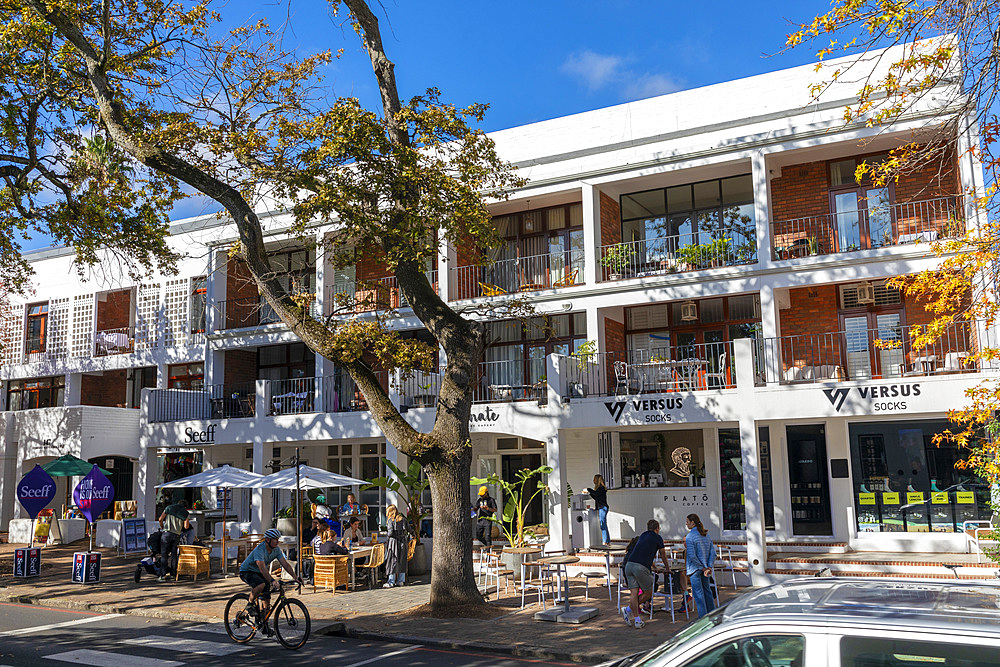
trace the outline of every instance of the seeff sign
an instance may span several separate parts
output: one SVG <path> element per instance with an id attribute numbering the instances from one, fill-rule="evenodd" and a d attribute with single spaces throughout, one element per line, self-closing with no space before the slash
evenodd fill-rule
<path id="1" fill-rule="evenodd" d="M 99 470 L 98 466 L 94 465 L 92 469 L 76 487 L 73 494 L 76 504 L 80 509 L 81 514 L 91 523 L 112 505 L 114 497 L 114 489 L 112 484 Z"/>
<path id="2" fill-rule="evenodd" d="M 902 383 L 877 386 L 842 387 L 831 389 L 823 389 L 824 393 L 836 412 L 840 412 L 853 390 L 865 405 L 870 406 L 871 412 L 880 412 L 903 411 L 907 410 L 907 398 L 921 396 L 921 383 Z"/>
<path id="3" fill-rule="evenodd" d="M 605 402 L 606 407 L 610 415 L 617 425 L 624 418 L 626 423 L 671 423 L 675 417 L 666 411 L 683 409 L 683 399 L 679 397 L 658 399 Z"/>
<path id="4" fill-rule="evenodd" d="M 55 496 L 55 480 L 43 469 L 38 464 L 20 480 L 17 486 L 17 498 L 31 519 L 36 519 L 40 511 L 48 505 Z"/>

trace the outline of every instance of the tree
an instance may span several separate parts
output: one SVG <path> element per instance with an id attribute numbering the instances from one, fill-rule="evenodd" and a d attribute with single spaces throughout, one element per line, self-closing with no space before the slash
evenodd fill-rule
<path id="1" fill-rule="evenodd" d="M 491 140 L 469 125 L 482 119 L 485 105 L 459 109 L 442 102 L 436 89 L 404 101 L 399 98 L 392 63 L 383 49 L 378 21 L 364 0 L 344 0 L 350 20 L 370 58 L 383 103 L 379 114 L 363 108 L 355 98 L 340 98 L 328 105 L 318 71 L 334 57 L 330 52 L 299 58 L 281 47 L 281 37 L 262 22 L 213 37 L 220 20 L 205 0 L 190 6 L 171 0 L 1 0 L 4 82 L 30 81 L 35 87 L 57 87 L 46 99 L 52 108 L 45 120 L 55 157 L 80 146 L 87 132 L 103 135 L 114 159 L 146 177 L 145 189 L 159 194 L 142 209 L 161 224 L 146 223 L 146 231 L 161 238 L 143 259 L 162 248 L 162 210 L 183 184 L 216 200 L 236 226 L 240 240 L 230 252 L 244 263 L 268 306 L 306 345 L 352 375 L 383 435 L 400 451 L 419 462 L 430 484 L 435 526 L 431 604 L 435 611 L 482 602 L 472 569 L 468 490 L 471 462 L 469 419 L 478 366 L 486 343 L 486 327 L 468 314 L 458 312 L 437 294 L 424 273 L 424 261 L 437 255 L 439 243 L 473 242 L 487 246 L 497 241 L 485 201 L 502 198 L 521 182 L 496 154 Z M 393 406 L 372 367 L 430 370 L 432 348 L 385 329 L 380 320 L 313 317 L 310 296 L 299 287 L 287 288 L 268 260 L 261 223 L 252 203 L 265 196 L 287 202 L 293 230 L 307 244 L 316 238 L 307 225 L 327 224 L 322 250 L 336 266 L 352 262 L 355 249 L 380 255 L 395 275 L 401 294 L 447 356 L 431 432 L 417 433 Z M 124 179 L 125 169 L 96 169 L 93 202 L 108 209 L 119 226 L 136 220 L 135 205 L 99 182 L 105 173 Z M 68 198 L 32 212 L 50 225 L 74 219 L 73 200 Z M 9 180 L 4 197 L 29 199 L 44 186 Z M 12 134 L 32 151 L 42 143 L 27 139 L 35 129 L 29 119 L 17 119 Z M 341 9 L 341 0 L 330 0 L 334 13 Z"/>
<path id="2" fill-rule="evenodd" d="M 856 56 L 844 65 L 825 70 L 823 78 L 811 87 L 816 96 L 834 81 L 846 81 L 853 72 L 862 72 L 856 100 L 844 109 L 844 122 L 889 128 L 906 114 L 929 101 L 942 110 L 932 137 L 920 136 L 892 151 L 885 163 L 859 165 L 856 175 L 859 181 L 866 173 L 880 186 L 905 173 L 938 160 L 956 148 L 957 139 L 966 133 L 977 139 L 959 158 L 972 157 L 982 165 L 987 184 L 983 191 L 962 193 L 979 208 L 979 223 L 957 237 L 934 243 L 934 250 L 942 259 L 937 269 L 891 279 L 893 284 L 921 302 L 934 317 L 928 327 L 910 332 L 915 349 L 933 344 L 949 326 L 957 322 L 981 323 L 990 330 L 996 325 L 1000 298 L 997 291 L 1000 263 L 1000 231 L 996 190 L 1000 156 L 996 155 L 1000 129 L 995 109 L 1000 73 L 1000 51 L 997 47 L 1000 4 L 997 0 L 905 0 L 898 2 L 835 0 L 831 10 L 789 34 L 786 46 L 794 47 L 817 40 L 830 40 L 816 53 L 820 61 L 835 53 Z M 948 414 L 957 427 L 936 436 L 937 440 L 949 439 L 968 449 L 969 455 L 964 463 L 993 484 L 1000 482 L 1000 457 L 994 436 L 1000 428 L 995 416 L 1000 405 L 1000 384 L 989 380 L 967 391 L 969 404 Z M 971 362 L 987 364 L 997 359 L 998 351 L 982 341 Z M 901 57 L 882 64 L 881 74 L 871 75 L 873 63 L 889 57 L 878 48 L 901 45 Z M 949 89 L 956 93 L 947 99 L 930 99 Z"/>

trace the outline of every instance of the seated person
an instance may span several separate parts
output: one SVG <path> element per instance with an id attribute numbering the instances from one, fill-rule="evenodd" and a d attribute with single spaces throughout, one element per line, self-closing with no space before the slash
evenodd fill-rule
<path id="1" fill-rule="evenodd" d="M 315 502 L 312 507 L 312 517 L 324 523 L 328 526 L 332 526 L 334 521 L 333 516 L 333 511 L 326 503 L 325 495 L 318 495 Z"/>
<path id="2" fill-rule="evenodd" d="M 346 555 L 350 552 L 338 543 L 336 533 L 327 528 L 316 534 L 310 541 L 314 554 L 319 555 Z M 315 568 L 315 560 L 312 558 L 304 558 L 302 566 L 303 575 L 311 584 L 313 580 Z"/>
<path id="3" fill-rule="evenodd" d="M 361 514 L 361 507 L 358 503 L 354 494 L 352 493 L 348 493 L 346 502 L 338 509 L 341 517 L 346 516 Z"/>
<path id="4" fill-rule="evenodd" d="M 321 527 L 326 528 L 325 524 L 322 526 L 319 518 L 312 518 L 310 527 L 304 530 L 302 534 L 302 540 L 304 544 L 312 544 L 313 540 L 321 531 Z"/>
<path id="5" fill-rule="evenodd" d="M 343 536 L 341 542 L 344 546 L 348 546 L 352 544 L 357 545 L 364 545 L 364 534 L 360 527 L 360 519 L 356 516 L 351 516 L 347 524 L 344 529 Z"/>

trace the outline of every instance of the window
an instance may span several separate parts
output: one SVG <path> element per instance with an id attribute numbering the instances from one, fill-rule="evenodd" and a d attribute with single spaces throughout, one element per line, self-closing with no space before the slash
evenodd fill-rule
<path id="1" fill-rule="evenodd" d="M 63 406 L 64 402 L 64 376 L 53 377 L 25 380 L 13 380 L 8 384 L 7 409 L 13 411 L 38 408 Z"/>
<path id="2" fill-rule="evenodd" d="M 26 338 L 25 336 L 26 350 L 29 353 L 40 353 L 45 351 L 47 322 L 48 312 L 49 308 L 48 303 L 37 304 L 29 305 L 27 311 Z"/>
<path id="3" fill-rule="evenodd" d="M 545 358 L 550 353 L 567 355 L 577 350 L 586 339 L 586 313 L 577 313 L 530 318 L 524 323 L 514 320 L 490 323 L 490 337 L 493 342 L 486 350 L 486 384 L 518 386 L 533 385 L 542 382 L 546 375 Z"/>
<path id="4" fill-rule="evenodd" d="M 266 346 L 258 347 L 258 379 L 279 380 L 310 377 L 315 377 L 315 353 L 303 343 Z"/>
<path id="5" fill-rule="evenodd" d="M 760 334 L 760 295 L 750 294 L 695 301 L 697 320 L 684 321 L 682 315 L 682 301 L 627 308 L 626 319 L 628 350 L 635 362 L 643 362 L 654 356 L 679 359 L 688 356 L 707 356 L 717 359 L 724 349 L 721 344 L 740 338 L 757 338 Z M 698 345 L 712 346 L 703 352 L 694 346 Z"/>
<path id="6" fill-rule="evenodd" d="M 313 250 L 296 249 L 273 251 L 268 253 L 269 261 L 278 281 L 284 290 L 290 294 L 299 293 L 315 294 L 315 254 Z M 263 324 L 277 322 L 281 320 L 261 295 L 260 300 L 260 317 L 259 322 Z"/>
<path id="7" fill-rule="evenodd" d="M 191 286 L 190 317 L 190 329 L 191 333 L 204 333 L 206 328 L 206 310 L 207 288 L 207 278 L 203 276 L 192 279 Z"/>
<path id="8" fill-rule="evenodd" d="M 800 635 L 763 635 L 742 638 L 724 643 L 685 663 L 683 667 L 729 667 L 733 665 L 770 665 L 774 667 L 797 667 L 803 664 L 804 637 Z"/>
<path id="9" fill-rule="evenodd" d="M 872 183 L 867 173 L 860 183 L 855 178 L 856 169 L 861 160 L 870 163 L 883 161 L 887 155 L 880 154 L 856 159 L 839 160 L 829 163 L 830 189 L 830 206 L 834 219 L 832 232 L 835 237 L 835 246 L 839 252 L 881 247 L 894 244 L 893 227 L 893 211 L 894 191 L 891 183 L 878 188 Z"/>
<path id="10" fill-rule="evenodd" d="M 157 385 L 157 367 L 143 367 L 129 370 L 127 376 L 127 407 L 136 409 L 141 407 L 141 392 L 143 388 L 155 388 Z"/>
<path id="11" fill-rule="evenodd" d="M 192 363 L 172 365 L 168 367 L 168 388 L 196 390 L 202 389 L 204 385 L 204 366 L 203 362 L 194 362 Z"/>
<path id="12" fill-rule="evenodd" d="M 841 362 L 850 379 L 865 379 L 875 377 L 899 377 L 907 371 L 905 351 L 901 344 L 895 347 L 879 345 L 876 341 L 903 341 L 905 322 L 905 311 L 902 305 L 900 291 L 877 282 L 874 286 L 874 302 L 869 304 L 858 303 L 858 285 L 841 286 L 841 310 L 839 315 L 844 338 Z"/>
<path id="13" fill-rule="evenodd" d="M 620 439 L 621 468 L 626 487 L 643 485 L 673 487 L 704 487 L 704 441 L 702 431 L 697 429 L 679 431 L 622 433 Z"/>
<path id="14" fill-rule="evenodd" d="M 493 222 L 499 234 L 505 241 L 501 246 L 486 251 L 487 257 L 494 261 L 484 271 L 485 280 L 509 292 L 553 286 L 562 286 L 582 282 L 583 265 L 585 254 L 582 224 L 582 204 L 574 203 L 508 215 L 494 217 Z"/>
<path id="15" fill-rule="evenodd" d="M 1000 664 L 995 656 L 995 648 L 987 647 L 980 643 L 966 645 L 955 643 L 894 639 L 890 637 L 843 637 L 840 642 L 841 662 L 842 667 L 873 667 L 877 666 L 908 667 L 926 667 L 930 665 L 938 665 L 942 667 L 975 667 Z"/>

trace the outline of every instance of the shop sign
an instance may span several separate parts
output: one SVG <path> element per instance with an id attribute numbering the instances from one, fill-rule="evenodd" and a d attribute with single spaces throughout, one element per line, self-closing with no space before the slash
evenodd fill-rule
<path id="1" fill-rule="evenodd" d="M 956 502 L 959 504 L 975 504 L 975 497 L 974 492 L 962 491 L 956 493 Z"/>
<path id="2" fill-rule="evenodd" d="M 882 495 L 882 501 L 884 505 L 900 505 L 900 497 L 898 492 L 884 492 Z"/>
<path id="3" fill-rule="evenodd" d="M 709 494 L 699 491 L 679 491 L 663 495 L 664 502 L 669 502 L 677 504 L 683 507 L 709 507 Z"/>
<path id="4" fill-rule="evenodd" d="M 623 401 L 605 402 L 605 406 L 616 424 L 620 422 L 623 417 L 627 415 L 626 423 L 671 423 L 674 416 L 665 411 L 672 410 L 680 410 L 683 406 L 683 401 L 681 397 L 672 397 L 670 398 Z"/>
<path id="5" fill-rule="evenodd" d="M 470 425 L 493 425 L 499 420 L 500 416 L 497 412 L 493 411 L 492 407 L 487 406 L 484 410 L 477 412 L 472 412 L 470 415 Z"/>
<path id="6" fill-rule="evenodd" d="M 31 519 L 36 519 L 39 512 L 49 504 L 55 496 L 55 480 L 43 469 L 38 464 L 20 480 L 17 486 L 17 498 Z"/>
<path id="7" fill-rule="evenodd" d="M 824 389 L 823 391 L 836 412 L 840 412 L 852 390 L 860 397 L 861 401 L 869 405 L 871 412 L 890 412 L 907 410 L 907 401 L 902 399 L 921 396 L 921 383 L 901 383 L 878 386 L 841 387 L 832 389 Z"/>
<path id="8" fill-rule="evenodd" d="M 91 523 L 112 505 L 114 497 L 114 489 L 112 484 L 100 471 L 98 466 L 94 465 L 90 473 L 81 480 L 74 490 L 73 497 L 83 516 Z"/>
<path id="9" fill-rule="evenodd" d="M 215 432 L 216 424 L 210 424 L 205 430 L 198 430 L 192 427 L 185 427 L 183 443 L 185 444 L 202 443 L 207 444 L 214 443 Z"/>

